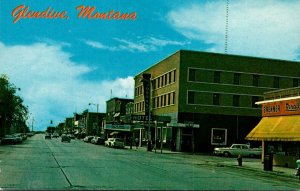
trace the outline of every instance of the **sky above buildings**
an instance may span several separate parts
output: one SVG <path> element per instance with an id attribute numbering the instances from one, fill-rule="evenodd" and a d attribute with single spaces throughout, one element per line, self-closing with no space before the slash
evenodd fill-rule
<path id="1" fill-rule="evenodd" d="M 67 117 L 72 117 L 74 112 L 80 113 L 86 109 L 95 113 L 96 107 L 88 103 L 99 104 L 99 112 L 106 112 L 106 101 L 113 97 L 128 98 L 133 98 L 134 90 L 134 76 L 168 56 L 181 49 L 224 53 L 226 13 L 226 0 L 91 0 L 0 0 L 0 74 L 7 74 L 11 82 L 21 89 L 18 93 L 23 99 L 31 114 L 28 124 L 34 119 L 34 129 L 43 130 L 49 125 L 51 120 L 57 125 Z M 228 42 L 227 53 L 231 54 L 300 61 L 300 1 L 296 0 L 283 1 L 279 0 L 229 0 L 228 29 Z M 89 6 L 95 8 L 93 14 L 97 12 L 108 14 L 114 12 L 127 13 L 135 15 L 134 20 L 97 19 L 79 18 L 80 6 Z M 31 11 L 46 11 L 49 7 L 48 14 L 52 11 L 61 13 L 65 11 L 62 19 L 27 18 Z"/>

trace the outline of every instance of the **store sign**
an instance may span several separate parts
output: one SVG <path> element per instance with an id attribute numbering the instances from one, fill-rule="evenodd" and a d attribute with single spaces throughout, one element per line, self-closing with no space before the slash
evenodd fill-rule
<path id="1" fill-rule="evenodd" d="M 297 99 L 293 100 L 287 100 L 278 102 L 274 102 L 262 104 L 262 116 L 266 117 L 269 116 L 289 115 L 293 115 L 300 114 L 300 99 Z"/>
<path id="2" fill-rule="evenodd" d="M 131 118 L 132 121 L 149 121 L 149 116 L 151 121 L 151 116 L 147 115 L 132 115 Z"/>
<path id="3" fill-rule="evenodd" d="M 144 91 L 144 95 L 145 111 L 145 115 L 149 115 L 150 111 L 150 82 L 151 74 L 149 74 L 145 73 L 144 75 L 143 73 L 143 81 L 142 79 L 143 83 Z"/>
<path id="4" fill-rule="evenodd" d="M 104 129 L 110 130 L 114 130 L 127 131 L 131 131 L 132 126 L 130 125 L 124 125 L 110 124 L 105 124 Z"/>

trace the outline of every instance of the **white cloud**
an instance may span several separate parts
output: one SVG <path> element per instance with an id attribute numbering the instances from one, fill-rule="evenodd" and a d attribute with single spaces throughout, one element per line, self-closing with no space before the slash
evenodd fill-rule
<path id="1" fill-rule="evenodd" d="M 268 0 L 264 1 L 256 0 L 245 0 L 243 1 L 229 1 L 229 26 L 228 53 L 233 54 L 240 54 L 253 56 L 277 58 L 282 59 L 295 59 L 299 56 L 300 38 L 300 11 L 300 1 L 290 1 Z M 174 9 L 167 14 L 167 18 L 169 25 L 189 39 L 202 41 L 214 45 L 207 51 L 224 52 L 225 27 L 226 9 L 226 1 L 217 1 L 213 2 L 208 2 L 204 4 L 190 4 Z"/>
<path id="2" fill-rule="evenodd" d="M 145 38 L 136 40 L 134 41 L 126 39 L 114 38 L 112 39 L 115 41 L 120 44 L 113 46 L 108 46 L 103 44 L 103 43 L 95 41 L 87 40 L 83 41 L 86 42 L 84 43 L 94 48 L 101 49 L 103 49 L 111 51 L 120 51 L 141 52 L 145 52 L 156 51 L 158 48 L 168 46 L 183 46 L 190 43 L 191 42 L 183 42 L 171 40 L 155 38 L 156 37 L 148 37 L 150 38 Z"/>
<path id="3" fill-rule="evenodd" d="M 91 106 L 87 106 L 89 102 L 100 104 L 100 112 L 105 112 L 106 106 L 106 101 L 111 97 L 111 89 L 113 92 L 113 96 L 133 98 L 134 82 L 133 77 L 121 78 L 110 81 L 92 81 L 82 80 L 82 76 L 92 71 L 92 69 L 86 65 L 80 65 L 74 62 L 70 59 L 72 55 L 63 51 L 61 44 L 57 44 L 37 43 L 29 45 L 20 45 L 8 46 L 0 42 L 0 64 L 1 72 L 8 75 L 12 83 L 21 88 L 19 93 L 24 100 L 25 104 L 29 106 L 29 110 L 34 116 L 37 127 L 41 129 L 46 128 L 52 119 L 56 124 L 73 115 L 73 112 L 81 112 L 85 109 L 90 109 L 92 112 L 97 110 Z"/>

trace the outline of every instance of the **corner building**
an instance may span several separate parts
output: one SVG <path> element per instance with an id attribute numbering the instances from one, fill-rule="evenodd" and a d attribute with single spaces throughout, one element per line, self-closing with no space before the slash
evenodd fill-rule
<path id="1" fill-rule="evenodd" d="M 164 146 L 176 151 L 197 152 L 211 152 L 215 146 L 222 146 L 229 145 L 233 143 L 243 143 L 247 134 L 257 125 L 261 118 L 261 109 L 255 103 L 263 99 L 263 93 L 283 88 L 287 88 L 299 86 L 300 77 L 299 62 L 260 58 L 184 50 L 180 50 L 175 53 L 143 71 L 135 76 L 134 115 L 145 115 L 144 89 L 142 79 L 142 75 L 146 73 L 151 74 L 150 111 L 152 116 L 169 116 L 171 121 L 162 123 L 163 128 L 157 129 L 151 124 L 151 139 L 159 137 L 162 141 Z M 145 124 L 145 132 L 147 128 Z"/>

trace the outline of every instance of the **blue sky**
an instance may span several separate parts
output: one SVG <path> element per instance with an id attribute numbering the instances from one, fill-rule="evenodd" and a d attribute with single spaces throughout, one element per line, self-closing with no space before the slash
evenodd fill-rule
<path id="1" fill-rule="evenodd" d="M 223 53 L 224 48 L 226 1 L 217 0 L 213 1 L 188 0 L 63 0 L 0 0 L 0 74 L 7 74 L 12 82 L 22 89 L 19 93 L 29 108 L 31 115 L 29 122 L 34 118 L 35 129 L 45 129 L 52 119 L 55 125 L 72 116 L 74 112 L 81 112 L 85 109 L 96 112 L 96 107 L 87 105 L 91 102 L 100 105 L 99 110 L 104 113 L 106 101 L 112 97 L 133 98 L 133 77 L 140 72 L 180 49 L 196 50 Z M 237 1 L 229 0 L 229 9 L 228 54 L 233 54 L 299 61 L 300 45 L 300 2 L 295 0 L 286 1 L 272 0 L 243 0 Z M 137 20 L 98 20 L 78 19 L 76 9 L 78 5 L 95 6 L 97 12 L 108 12 L 112 10 L 128 13 L 136 12 Z M 18 6 L 23 4 L 33 11 L 43 11 L 50 7 L 58 11 L 67 11 L 68 19 L 21 19 L 17 22 L 13 23 L 12 11 Z"/>

